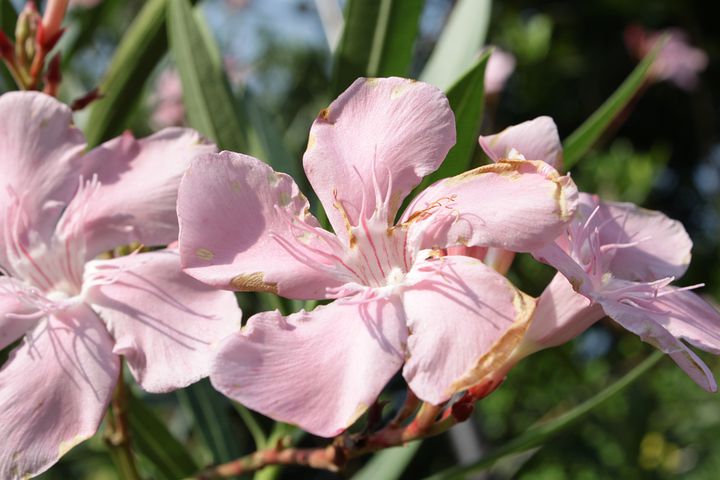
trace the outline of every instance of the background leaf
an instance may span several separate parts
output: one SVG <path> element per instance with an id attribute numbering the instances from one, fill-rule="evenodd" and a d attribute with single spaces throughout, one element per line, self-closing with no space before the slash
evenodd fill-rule
<path id="1" fill-rule="evenodd" d="M 425 1 L 418 0 L 347 0 L 344 31 L 334 60 L 333 81 L 333 89 L 335 96 L 343 91 L 358 77 L 407 76 L 412 58 L 413 46 L 418 32 L 420 15 Z"/>
<path id="2" fill-rule="evenodd" d="M 96 145 L 122 132 L 129 116 L 141 97 L 143 88 L 148 78 L 167 50 L 165 15 L 168 0 L 148 0 L 127 31 L 116 51 L 100 87 L 100 91 L 104 97 L 92 105 L 85 133 L 90 146 Z"/>
<path id="3" fill-rule="evenodd" d="M 389 449 L 381 451 L 374 455 L 352 478 L 354 480 L 373 480 L 382 478 L 384 480 L 395 480 L 401 477 L 407 467 L 414 457 L 423 441 L 416 441 L 403 446 Z"/>
<path id="4" fill-rule="evenodd" d="M 231 92 L 228 80 L 222 67 L 218 62 L 219 54 L 213 39 L 209 35 L 206 28 L 198 26 L 199 22 L 194 15 L 190 3 L 186 0 L 175 0 L 170 3 L 168 10 L 168 31 L 171 50 L 183 85 L 183 99 L 189 124 L 201 133 L 218 144 L 220 148 L 240 152 L 246 151 L 247 144 L 236 106 L 236 101 Z"/>
<path id="5" fill-rule="evenodd" d="M 173 480 L 190 476 L 198 470 L 190 454 L 180 442 L 169 432 L 162 421 L 140 400 L 129 394 L 129 404 L 128 413 L 131 432 L 131 440 L 134 449 L 154 466 L 158 475 L 167 480 Z"/>
<path id="6" fill-rule="evenodd" d="M 490 18 L 491 0 L 459 0 L 454 7 L 433 51 L 421 75 L 420 80 L 430 83 L 445 91 L 454 83 L 457 78 L 471 66 L 484 43 Z"/>
<path id="7" fill-rule="evenodd" d="M 483 117 L 484 97 L 484 83 L 485 69 L 491 52 L 486 52 L 448 91 L 447 96 L 451 107 L 455 115 L 457 136 L 456 144 L 449 152 L 445 160 L 437 170 L 425 178 L 421 184 L 420 189 L 425 188 L 436 180 L 456 175 L 468 170 L 471 165 L 473 154 L 478 145 L 478 136 Z"/>
<path id="8" fill-rule="evenodd" d="M 14 31 L 17 20 L 17 13 L 10 0 L 0 0 L 0 29 L 12 40 L 14 37 Z M 0 85 L 3 85 L 5 91 L 14 89 L 15 84 L 13 79 L 4 62 L 0 60 L 0 74 L 2 77 L 2 81 Z"/>

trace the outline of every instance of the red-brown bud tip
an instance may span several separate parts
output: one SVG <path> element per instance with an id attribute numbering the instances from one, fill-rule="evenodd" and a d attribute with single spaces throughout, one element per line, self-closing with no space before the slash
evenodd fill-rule
<path id="1" fill-rule="evenodd" d="M 470 417 L 474 410 L 474 404 L 470 401 L 466 401 L 464 396 L 461 400 L 452 405 L 451 410 L 452 415 L 458 423 L 466 421 Z"/>
<path id="2" fill-rule="evenodd" d="M 7 60 L 11 60 L 13 56 L 14 52 L 14 46 L 11 40 L 7 37 L 5 33 L 0 30 L 0 57 Z"/>

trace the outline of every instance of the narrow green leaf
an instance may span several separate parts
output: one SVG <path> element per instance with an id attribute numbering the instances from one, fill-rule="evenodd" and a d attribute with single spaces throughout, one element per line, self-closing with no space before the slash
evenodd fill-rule
<path id="1" fill-rule="evenodd" d="M 196 472 L 198 468 L 188 451 L 167 429 L 162 421 L 140 400 L 130 395 L 129 402 L 129 419 L 133 448 L 156 468 L 157 474 L 168 480 L 173 480 L 189 476 Z"/>
<path id="2" fill-rule="evenodd" d="M 91 44 L 99 27 L 108 25 L 113 18 L 117 15 L 117 9 L 123 3 L 111 1 L 103 1 L 94 7 L 77 9 L 72 10 L 73 19 L 76 23 L 70 32 L 65 32 L 64 37 L 74 32 L 74 35 L 67 44 L 62 49 L 62 58 L 63 68 L 67 69 L 76 53 L 85 47 Z"/>
<path id="3" fill-rule="evenodd" d="M 233 432 L 231 418 L 232 406 L 229 401 L 214 390 L 207 379 L 205 379 L 177 392 L 178 397 L 185 412 L 193 419 L 193 423 L 197 428 L 204 442 L 213 454 L 213 462 L 218 463 L 226 462 L 237 458 L 242 454 L 238 435 Z"/>
<path id="4" fill-rule="evenodd" d="M 267 443 L 267 436 L 252 412 L 241 404 L 233 402 L 233 406 L 240 416 L 254 441 L 255 447 L 256 450 L 260 450 L 266 447 Z"/>
<path id="5" fill-rule="evenodd" d="M 180 76 L 183 88 L 183 97 L 189 124 L 210 139 L 216 142 L 220 148 L 239 152 L 246 151 L 246 139 L 236 107 L 236 100 L 232 94 L 228 80 L 222 67 L 217 61 L 219 54 L 214 41 L 207 33 L 203 33 L 204 27 L 200 27 L 188 0 L 173 0 L 168 7 L 168 31 L 171 51 Z"/>
<path id="6" fill-rule="evenodd" d="M 412 58 L 413 47 L 419 28 L 419 21 L 424 2 L 419 0 L 348 0 L 346 8 L 346 15 L 344 31 L 336 53 L 333 74 L 333 90 L 335 95 L 340 93 L 359 77 L 407 76 Z"/>
<path id="7" fill-rule="evenodd" d="M 268 163 L 277 171 L 286 173 L 294 178 L 299 183 L 304 177 L 300 159 L 295 159 L 288 150 L 282 135 L 268 112 L 247 90 L 244 94 L 242 103 L 246 112 L 246 116 L 249 126 L 249 138 L 248 153 Z"/>
<path id="8" fill-rule="evenodd" d="M 650 53 L 637 66 L 633 71 L 614 93 L 579 127 L 563 142 L 564 157 L 564 169 L 569 170 L 588 151 L 635 96 L 639 92 L 647 77 L 654 61 L 665 42 L 661 40 Z"/>
<path id="9" fill-rule="evenodd" d="M 0 28 L 10 39 L 14 38 L 15 26 L 17 22 L 17 11 L 10 0 L 0 0 Z"/>
<path id="10" fill-rule="evenodd" d="M 384 450 L 374 455 L 363 468 L 358 471 L 352 478 L 352 480 L 374 480 L 380 478 L 387 480 L 395 480 L 400 478 L 414 457 L 423 441 L 416 441 L 403 446 Z"/>
<path id="11" fill-rule="evenodd" d="M 145 83 L 155 67 L 167 50 L 167 41 L 165 27 L 165 13 L 168 0 L 148 0 L 128 29 L 116 51 L 103 81 L 100 86 L 100 92 L 105 96 L 92 105 L 85 134 L 91 147 L 123 131 L 130 114 L 139 101 Z"/>
<path id="12" fill-rule="evenodd" d="M 425 480 L 441 480 L 465 478 L 470 474 L 484 470 L 503 457 L 525 451 L 541 445 L 562 432 L 578 421 L 605 401 L 619 393 L 632 384 L 648 371 L 664 357 L 663 352 L 656 351 L 626 374 L 594 396 L 555 418 L 535 425 L 522 434 L 490 453 L 485 457 L 472 464 L 450 468 L 426 478 Z"/>
<path id="13" fill-rule="evenodd" d="M 15 25 L 17 21 L 17 13 L 10 0 L 0 0 L 0 28 L 10 39 L 14 38 Z M 0 83 L 5 91 L 10 90 L 15 88 L 15 81 L 2 60 L 0 62 L 0 76 L 2 79 Z"/>
<path id="14" fill-rule="evenodd" d="M 470 67 L 484 43 L 491 12 L 491 0 L 459 0 L 453 9 L 446 25 L 419 79 L 432 84 L 446 91 L 460 75 Z"/>
<path id="15" fill-rule="evenodd" d="M 455 115 L 457 136 L 456 144 L 450 151 L 438 170 L 424 179 L 419 188 L 423 189 L 438 179 L 445 178 L 459 174 L 467 170 L 470 166 L 474 152 L 478 144 L 478 136 L 482 121 L 484 106 L 484 81 L 485 69 L 491 52 L 486 52 L 449 90 L 447 96 L 451 107 Z"/>

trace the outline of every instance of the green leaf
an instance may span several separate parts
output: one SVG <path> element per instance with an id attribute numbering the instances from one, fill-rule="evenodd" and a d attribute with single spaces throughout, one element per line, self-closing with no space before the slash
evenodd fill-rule
<path id="1" fill-rule="evenodd" d="M 168 7 L 168 31 L 171 51 L 181 79 L 183 90 L 183 97 L 188 121 L 191 126 L 210 139 L 217 143 L 220 148 L 240 152 L 247 151 L 245 135 L 236 106 L 236 101 L 230 89 L 229 83 L 221 64 L 216 60 L 220 57 L 216 44 L 194 15 L 189 0 L 173 0 Z"/>
<path id="2" fill-rule="evenodd" d="M 0 28 L 10 39 L 14 39 L 14 32 L 17 19 L 17 13 L 10 0 L 0 0 Z M 0 83 L 4 88 L 5 91 L 15 89 L 15 82 L 12 76 L 8 70 L 4 62 L 0 60 L 0 75 L 2 79 Z"/>
<path id="3" fill-rule="evenodd" d="M 92 105 L 85 134 L 91 147 L 123 131 L 130 114 L 139 101 L 145 83 L 155 67 L 167 50 L 167 41 L 165 27 L 165 13 L 168 0 L 148 0 L 135 19 L 122 39 L 100 86 L 100 92 L 105 96 Z"/>
<path id="4" fill-rule="evenodd" d="M 491 12 L 491 0 L 459 0 L 451 13 L 448 21 L 421 75 L 420 80 L 430 83 L 446 91 L 460 75 L 470 67 L 484 43 Z"/>
<path id="5" fill-rule="evenodd" d="M 478 136 L 482 121 L 484 105 L 484 73 L 491 52 L 486 52 L 449 90 L 447 96 L 451 107 L 455 115 L 456 122 L 457 140 L 455 145 L 449 152 L 445 160 L 435 172 L 424 179 L 419 188 L 423 189 L 438 179 L 445 178 L 459 174 L 465 171 L 470 167 L 473 155 L 478 143 Z"/>
<path id="6" fill-rule="evenodd" d="M 419 28 L 419 21 L 424 2 L 417 0 L 349 0 L 346 7 L 345 24 L 343 35 L 336 53 L 333 74 L 333 91 L 336 96 L 350 85 L 357 77 L 407 76 L 412 58 L 413 47 Z"/>
<path id="7" fill-rule="evenodd" d="M 626 374 L 591 398 L 581 403 L 570 410 L 550 420 L 539 423 L 531 427 L 522 434 L 495 450 L 490 452 L 487 456 L 472 464 L 450 468 L 426 478 L 425 480 L 439 480 L 467 478 L 470 474 L 479 472 L 491 466 L 503 457 L 525 451 L 541 445 L 567 429 L 605 401 L 616 395 L 632 384 L 653 367 L 665 355 L 660 351 L 656 351 Z"/>
<path id="8" fill-rule="evenodd" d="M 197 427 L 204 442 L 212 453 L 214 463 L 227 462 L 236 458 L 242 454 L 238 435 L 232 430 L 232 419 L 231 415 L 233 408 L 229 401 L 214 390 L 207 379 L 205 379 L 177 392 L 177 395 L 184 410 L 193 420 L 193 425 Z"/>
<path id="9" fill-rule="evenodd" d="M 91 44 L 98 28 L 102 26 L 107 26 L 117 14 L 118 7 L 122 5 L 122 2 L 112 1 L 106 0 L 91 8 L 87 8 L 75 9 L 71 12 L 76 25 L 73 25 L 72 31 L 75 34 L 68 43 L 68 45 L 62 48 L 62 58 L 63 70 L 68 69 L 74 56 L 78 51 Z M 70 34 L 71 32 L 65 32 L 64 37 Z"/>
<path id="10" fill-rule="evenodd" d="M 416 441 L 403 446 L 384 450 L 374 455 L 352 478 L 352 480 L 374 480 L 380 478 L 387 480 L 395 480 L 401 477 L 403 473 L 414 457 L 423 441 Z"/>
<path id="11" fill-rule="evenodd" d="M 654 48 L 633 71 L 614 93 L 579 127 L 564 141 L 563 145 L 565 170 L 569 170 L 594 144 L 623 110 L 639 92 L 647 77 L 660 49 L 664 46 L 665 42 L 661 40 Z"/>
<path id="12" fill-rule="evenodd" d="M 198 469 L 191 456 L 185 448 L 167 429 L 162 421 L 140 400 L 130 394 L 128 414 L 133 448 L 156 468 L 158 475 L 165 479 L 170 480 L 187 477 L 195 473 Z"/>

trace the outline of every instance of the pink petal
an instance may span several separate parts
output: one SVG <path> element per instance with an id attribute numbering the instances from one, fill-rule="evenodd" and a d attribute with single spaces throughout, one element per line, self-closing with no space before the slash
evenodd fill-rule
<path id="1" fill-rule="evenodd" d="M 0 478 L 23 478 L 36 475 L 46 470 L 74 446 L 95 434 L 106 410 L 119 374 L 119 358 L 111 353 L 112 341 L 103 325 L 87 306 L 81 305 L 42 322 L 25 340 L 23 345 L 15 349 L 0 373 Z"/>
<path id="2" fill-rule="evenodd" d="M 515 69 L 516 61 L 514 55 L 495 46 L 486 66 L 484 86 L 485 90 L 485 95 L 492 95 L 500 93 L 503 89 L 508 79 Z"/>
<path id="3" fill-rule="evenodd" d="M 650 281 L 670 276 L 681 277 L 685 272 L 690 262 L 692 243 L 682 224 L 678 221 L 669 218 L 661 212 L 643 209 L 631 203 L 603 202 L 595 196 L 583 193 L 580 196 L 581 208 L 589 214 L 595 206 L 600 205 L 599 220 L 608 221 L 600 231 L 600 240 L 602 244 L 618 243 L 623 244 L 638 242 L 636 246 L 617 249 L 610 264 L 610 271 L 619 278 L 636 281 Z"/>
<path id="4" fill-rule="evenodd" d="M 215 290 L 181 272 L 179 254 L 171 249 L 88 263 L 86 271 L 86 283 L 95 283 L 86 292 L 86 297 L 105 322 L 115 340 L 114 353 L 125 357 L 132 374 L 144 389 L 151 392 L 164 392 L 187 386 L 208 375 L 214 346 L 223 338 L 240 330 L 241 314 L 233 292 Z M 113 284 L 101 281 L 108 278 Z"/>
<path id="5" fill-rule="evenodd" d="M 266 312 L 253 316 L 242 333 L 229 337 L 221 346 L 212 370 L 211 379 L 216 389 L 252 409 L 277 420 L 295 424 L 316 435 L 332 437 L 349 427 L 375 400 L 387 382 L 402 365 L 407 332 L 401 311 L 389 301 L 379 300 L 362 304 L 344 304 L 338 301 L 309 312 L 302 311 L 283 318 L 279 312 Z"/>
<path id="6" fill-rule="evenodd" d="M 329 250 L 326 241 L 339 243 L 331 234 L 319 228 L 316 220 L 309 212 L 307 199 L 301 194 L 293 180 L 287 175 L 274 172 L 269 166 L 251 157 L 230 152 L 198 158 L 184 177 L 178 199 L 178 214 L 181 226 L 180 249 L 183 265 L 187 273 L 201 281 L 219 288 L 247 291 L 272 291 L 286 297 L 315 299 L 326 298 L 326 287 L 336 287 L 345 282 L 337 280 L 328 269 L 333 268 L 313 259 L 309 249 Z"/>
<path id="7" fill-rule="evenodd" d="M 423 400 L 436 404 L 446 401 L 455 393 L 473 386 L 499 373 L 512 352 L 522 338 L 534 308 L 534 300 L 516 289 L 509 281 L 480 261 L 469 257 L 450 256 L 415 264 L 407 279 L 415 284 L 404 292 L 403 304 L 411 334 L 408 339 L 408 355 L 403 374 L 414 393 Z"/>
<path id="8" fill-rule="evenodd" d="M 459 245 L 497 247 L 513 251 L 527 251 L 542 246 L 558 237 L 575 211 L 577 199 L 577 188 L 569 177 L 560 175 L 546 163 L 537 161 L 504 161 L 484 166 L 454 177 L 438 181 L 416 197 L 402 217 L 402 221 L 412 223 L 411 229 L 422 237 L 421 248 L 444 248 Z"/>
<path id="9" fill-rule="evenodd" d="M 529 327 L 523 340 L 523 350 L 526 355 L 542 349 L 557 346 L 569 341 L 576 337 L 605 315 L 601 307 L 582 295 L 577 294 L 563 274 L 557 273 L 538 300 L 536 309 Z"/>
<path id="10" fill-rule="evenodd" d="M 13 318 L 11 314 L 25 314 L 29 313 L 33 310 L 21 302 L 16 293 L 21 286 L 17 280 L 3 276 L 0 279 L 0 350 L 13 343 L 34 327 L 37 322 L 32 320 L 17 318 Z"/>
<path id="11" fill-rule="evenodd" d="M 683 291 L 673 287 L 667 287 L 663 294 L 655 299 L 655 303 L 664 314 L 653 317 L 674 336 L 685 340 L 697 348 L 720 355 L 720 313 L 698 295 L 690 291 Z"/>
<path id="12" fill-rule="evenodd" d="M 669 322 L 668 315 L 621 303 L 612 299 L 604 298 L 599 298 L 598 301 L 602 306 L 606 314 L 612 318 L 625 328 L 639 336 L 642 340 L 651 344 L 667 354 L 700 386 L 707 391 L 712 392 L 717 391 L 717 385 L 712 373 L 702 360 L 683 343 L 671 333 L 665 325 Z M 679 328 L 676 321 L 675 329 Z"/>
<path id="13" fill-rule="evenodd" d="M 515 150 L 529 160 L 543 160 L 558 170 L 562 170 L 563 152 L 557 128 L 551 117 L 543 116 L 507 128 L 498 134 L 479 137 L 479 143 L 487 155 L 494 161 L 510 158 L 511 150 Z"/>
<path id="14" fill-rule="evenodd" d="M 85 146 L 84 136 L 72 123 L 72 113 L 67 106 L 44 94 L 33 92 L 11 92 L 0 96 L 0 171 L 2 175 L 0 182 L 0 227 L 5 231 L 6 209 L 10 202 L 9 188 L 20 198 L 31 224 L 26 227 L 38 232 L 41 238 L 48 238 L 52 232 L 63 207 L 70 199 L 77 186 L 80 157 Z M 0 265 L 7 265 L 5 240 L 4 235 L 0 235 Z"/>
<path id="15" fill-rule="evenodd" d="M 88 153 L 85 159 L 83 174 L 87 180 L 96 175 L 101 184 L 97 194 L 90 199 L 84 219 L 88 246 L 87 258 L 92 258 L 101 252 L 121 245 L 138 242 L 148 246 L 165 245 L 178 238 L 178 226 L 176 209 L 177 193 L 182 175 L 194 158 L 201 154 L 215 152 L 215 146 L 207 143 L 192 129 L 168 128 L 146 138 L 137 140 L 128 132 L 107 142 Z"/>
<path id="16" fill-rule="evenodd" d="M 392 223 L 398 208 L 405 197 L 424 177 L 437 169 L 455 142 L 455 121 L 447 100 L 439 90 L 428 84 L 400 78 L 374 79 L 361 79 L 357 80 L 326 109 L 321 112 L 311 128 L 307 149 L 304 156 L 304 167 L 308 178 L 320 200 L 336 233 L 343 239 L 348 240 L 346 221 L 353 225 L 358 225 L 358 218 L 364 202 L 366 214 L 371 214 L 378 205 L 378 200 L 387 199 L 388 222 Z"/>

